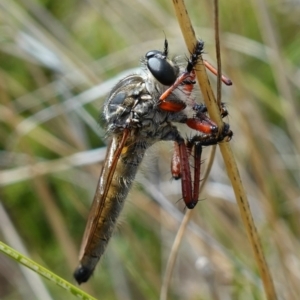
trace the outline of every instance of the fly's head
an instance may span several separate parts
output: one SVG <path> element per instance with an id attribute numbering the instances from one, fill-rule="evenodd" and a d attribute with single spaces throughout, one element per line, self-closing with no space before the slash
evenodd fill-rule
<path id="1" fill-rule="evenodd" d="M 168 43 L 165 39 L 165 48 L 163 52 L 158 50 L 154 50 L 148 51 L 145 55 L 145 64 L 148 70 L 155 79 L 161 84 L 165 86 L 171 86 L 176 80 L 178 76 L 179 72 L 179 68 L 172 60 L 168 59 Z"/>
<path id="2" fill-rule="evenodd" d="M 129 128 L 141 136 L 147 136 L 156 137 L 162 135 L 160 128 L 167 121 L 184 122 L 190 114 L 194 113 L 191 109 L 194 104 L 194 99 L 190 96 L 193 89 L 194 83 L 189 70 L 185 70 L 178 59 L 168 59 L 168 43 L 165 39 L 165 46 L 163 51 L 155 50 L 148 51 L 145 55 L 143 61 L 146 71 L 142 74 L 133 74 L 126 77 L 119 81 L 111 91 L 105 102 L 103 114 L 107 128 L 108 133 L 121 134 L 124 128 Z M 190 62 L 192 70 L 197 59 Z M 166 91 L 168 93 L 165 97 L 161 98 Z"/>

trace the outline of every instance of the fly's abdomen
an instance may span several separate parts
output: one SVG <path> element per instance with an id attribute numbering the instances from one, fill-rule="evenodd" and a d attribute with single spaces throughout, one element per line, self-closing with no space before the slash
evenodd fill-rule
<path id="1" fill-rule="evenodd" d="M 116 161 L 115 154 L 117 150 L 119 142 L 117 138 L 113 138 L 112 142 L 108 150 L 107 155 L 98 184 L 89 217 L 89 222 L 86 227 L 80 257 L 80 266 L 75 270 L 74 276 L 78 283 L 86 282 L 92 274 L 95 267 L 104 252 L 115 227 L 117 219 L 122 209 L 129 190 L 135 177 L 139 165 L 142 159 L 146 149 L 146 143 L 137 141 L 134 144 L 130 138 L 122 149 L 119 159 Z M 95 208 L 101 206 L 97 213 Z"/>

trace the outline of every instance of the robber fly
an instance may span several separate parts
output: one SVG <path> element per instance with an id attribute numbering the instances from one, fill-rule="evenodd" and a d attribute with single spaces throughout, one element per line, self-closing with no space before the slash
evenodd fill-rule
<path id="1" fill-rule="evenodd" d="M 115 226 L 118 217 L 145 152 L 150 146 L 159 141 L 174 141 L 174 152 L 171 163 L 172 176 L 176 179 L 181 178 L 182 186 L 182 193 L 186 206 L 190 209 L 194 208 L 198 201 L 200 178 L 200 170 L 202 146 L 217 144 L 226 138 L 230 139 L 232 135 L 228 124 L 224 123 L 220 131 L 216 124 L 208 117 L 205 105 L 196 103 L 191 94 L 195 84 L 195 68 L 204 46 L 203 41 L 199 40 L 185 67 L 181 65 L 176 58 L 168 59 L 168 43 L 166 39 L 163 51 L 154 50 L 147 52 L 143 60 L 144 73 L 129 75 L 116 84 L 105 101 L 103 115 L 107 128 L 107 132 L 111 139 L 97 187 L 85 231 L 80 254 L 80 264 L 73 275 L 79 284 L 87 281 L 93 272 L 97 263 L 104 252 Z M 200 133 L 185 141 L 173 123 L 183 123 Z M 189 160 L 189 156 L 194 149 L 194 180 L 192 184 Z M 230 81 L 223 77 L 225 83 L 230 84 Z M 223 110 L 223 117 L 227 111 Z M 209 63 L 204 63 L 209 67 Z"/>

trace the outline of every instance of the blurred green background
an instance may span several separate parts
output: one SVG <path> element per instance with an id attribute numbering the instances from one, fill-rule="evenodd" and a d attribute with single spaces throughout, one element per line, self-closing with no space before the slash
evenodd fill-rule
<path id="1" fill-rule="evenodd" d="M 169 41 L 171 55 L 188 55 L 179 27 L 174 16 L 172 1 L 28 0 L 0 0 L 0 186 L 0 239 L 44 266 L 71 282 L 88 213 L 105 153 L 105 133 L 98 122 L 105 96 L 120 77 L 138 67 L 145 52 L 155 49 L 162 49 L 165 34 Z M 283 1 L 242 0 L 220 1 L 220 19 L 223 71 L 235 84 L 231 87 L 223 87 L 223 99 L 230 113 L 226 120 L 235 133 L 231 143 L 248 196 L 277 292 L 281 299 L 299 299 L 300 289 L 300 228 L 299 224 L 300 144 L 299 102 L 300 66 L 300 2 L 291 0 Z M 174 238 L 185 210 L 180 196 L 180 183 L 171 180 L 170 163 L 172 144 L 162 143 L 150 149 L 128 198 L 118 228 L 92 278 L 82 288 L 98 299 L 158 299 L 166 265 Z M 234 197 L 221 157 L 218 152 L 206 187 L 194 212 L 192 220 L 181 244 L 169 292 L 169 299 L 263 299 L 264 295 L 250 246 L 244 231 Z M 73 299 L 74 297 L 50 282 L 34 278 L 23 272 L 19 265 L 0 253 L 0 298 L 5 300 L 22 299 Z M 216 66 L 213 21 L 213 1 L 185 1 L 197 35 L 206 42 L 204 58 Z M 202 169 L 206 166 L 210 149 L 204 149 Z M 210 76 L 212 87 L 216 88 L 216 78 Z"/>

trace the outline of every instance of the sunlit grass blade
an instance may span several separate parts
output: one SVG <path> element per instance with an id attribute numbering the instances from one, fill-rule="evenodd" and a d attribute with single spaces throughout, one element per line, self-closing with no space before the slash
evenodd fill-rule
<path id="1" fill-rule="evenodd" d="M 47 269 L 43 267 L 27 257 L 0 241 L 0 251 L 16 261 L 21 264 L 54 283 L 63 289 L 67 290 L 68 292 L 81 299 L 88 300 L 95 300 L 97 299 L 87 294 L 75 286 L 60 277 Z"/>

